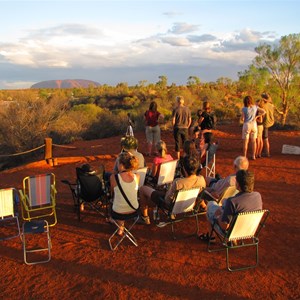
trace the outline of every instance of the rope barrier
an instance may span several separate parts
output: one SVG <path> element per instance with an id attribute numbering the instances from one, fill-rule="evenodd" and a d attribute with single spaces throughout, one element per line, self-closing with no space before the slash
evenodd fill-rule
<path id="1" fill-rule="evenodd" d="M 73 149 L 77 149 L 77 147 L 71 146 L 67 146 L 56 144 L 51 144 L 54 146 L 62 148 Z"/>
<path id="2" fill-rule="evenodd" d="M 19 153 L 4 155 L 0 155 L 0 159 L 2 157 L 11 157 L 25 154 L 35 151 L 44 147 L 46 146 L 44 145 L 40 145 L 42 146 L 39 146 L 33 149 Z"/>

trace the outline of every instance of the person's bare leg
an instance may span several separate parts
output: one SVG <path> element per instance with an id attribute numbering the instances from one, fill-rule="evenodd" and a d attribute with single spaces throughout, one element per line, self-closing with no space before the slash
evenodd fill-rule
<path id="1" fill-rule="evenodd" d="M 266 156 L 270 156 L 270 147 L 268 138 L 267 138 L 263 140 L 264 146 L 264 152 Z"/>
<path id="2" fill-rule="evenodd" d="M 256 139 L 252 138 L 254 139 L 251 139 L 252 151 L 252 159 L 253 159 L 257 158 L 255 157 L 256 151 Z"/>
<path id="3" fill-rule="evenodd" d="M 261 157 L 263 144 L 262 138 L 258 138 L 257 140 L 256 151 L 256 157 Z"/>
<path id="4" fill-rule="evenodd" d="M 120 220 L 116 220 L 117 224 L 118 222 L 119 228 L 117 235 L 118 234 L 119 235 L 123 235 L 124 231 L 124 226 L 125 222 Z"/>
<path id="5" fill-rule="evenodd" d="M 243 156 L 247 157 L 248 145 L 249 139 L 245 138 L 243 141 Z"/>
<path id="6" fill-rule="evenodd" d="M 148 204 L 151 198 L 151 195 L 154 190 L 154 189 L 148 186 L 145 185 L 141 187 L 139 193 L 140 199 L 140 205 L 142 214 L 144 217 L 148 216 Z"/>

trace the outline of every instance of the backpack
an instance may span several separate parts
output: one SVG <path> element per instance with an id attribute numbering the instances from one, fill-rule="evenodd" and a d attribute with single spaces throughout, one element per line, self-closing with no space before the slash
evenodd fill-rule
<path id="1" fill-rule="evenodd" d="M 201 128 L 202 130 L 207 129 L 215 129 L 216 121 L 216 116 L 212 113 L 210 114 L 206 114 L 204 117 L 204 119 L 201 124 Z"/>

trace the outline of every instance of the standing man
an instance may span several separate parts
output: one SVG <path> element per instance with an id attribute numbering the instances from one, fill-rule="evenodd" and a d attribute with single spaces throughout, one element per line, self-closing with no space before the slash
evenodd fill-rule
<path id="1" fill-rule="evenodd" d="M 270 157 L 270 146 L 268 136 L 268 129 L 272 126 L 274 125 L 274 106 L 271 99 L 270 95 L 266 93 L 262 93 L 261 98 L 262 96 L 263 102 L 263 107 L 262 107 L 265 111 L 266 112 L 263 119 L 263 140 L 264 156 L 266 157 Z"/>
<path id="2" fill-rule="evenodd" d="M 184 104 L 184 99 L 181 95 L 176 97 L 177 107 L 173 110 L 172 115 L 172 120 L 173 130 L 175 142 L 175 150 L 177 153 L 177 159 L 180 159 L 180 150 L 183 144 L 188 138 L 188 130 L 191 124 L 191 114 L 190 109 L 186 106 Z"/>

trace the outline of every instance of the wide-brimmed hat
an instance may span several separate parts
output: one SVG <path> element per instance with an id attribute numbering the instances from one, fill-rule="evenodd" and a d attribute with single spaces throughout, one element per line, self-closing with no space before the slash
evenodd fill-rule
<path id="1" fill-rule="evenodd" d="M 91 164 L 84 164 L 82 165 L 81 166 L 81 170 L 86 173 L 89 173 L 90 174 L 95 172 L 90 165 Z"/>

